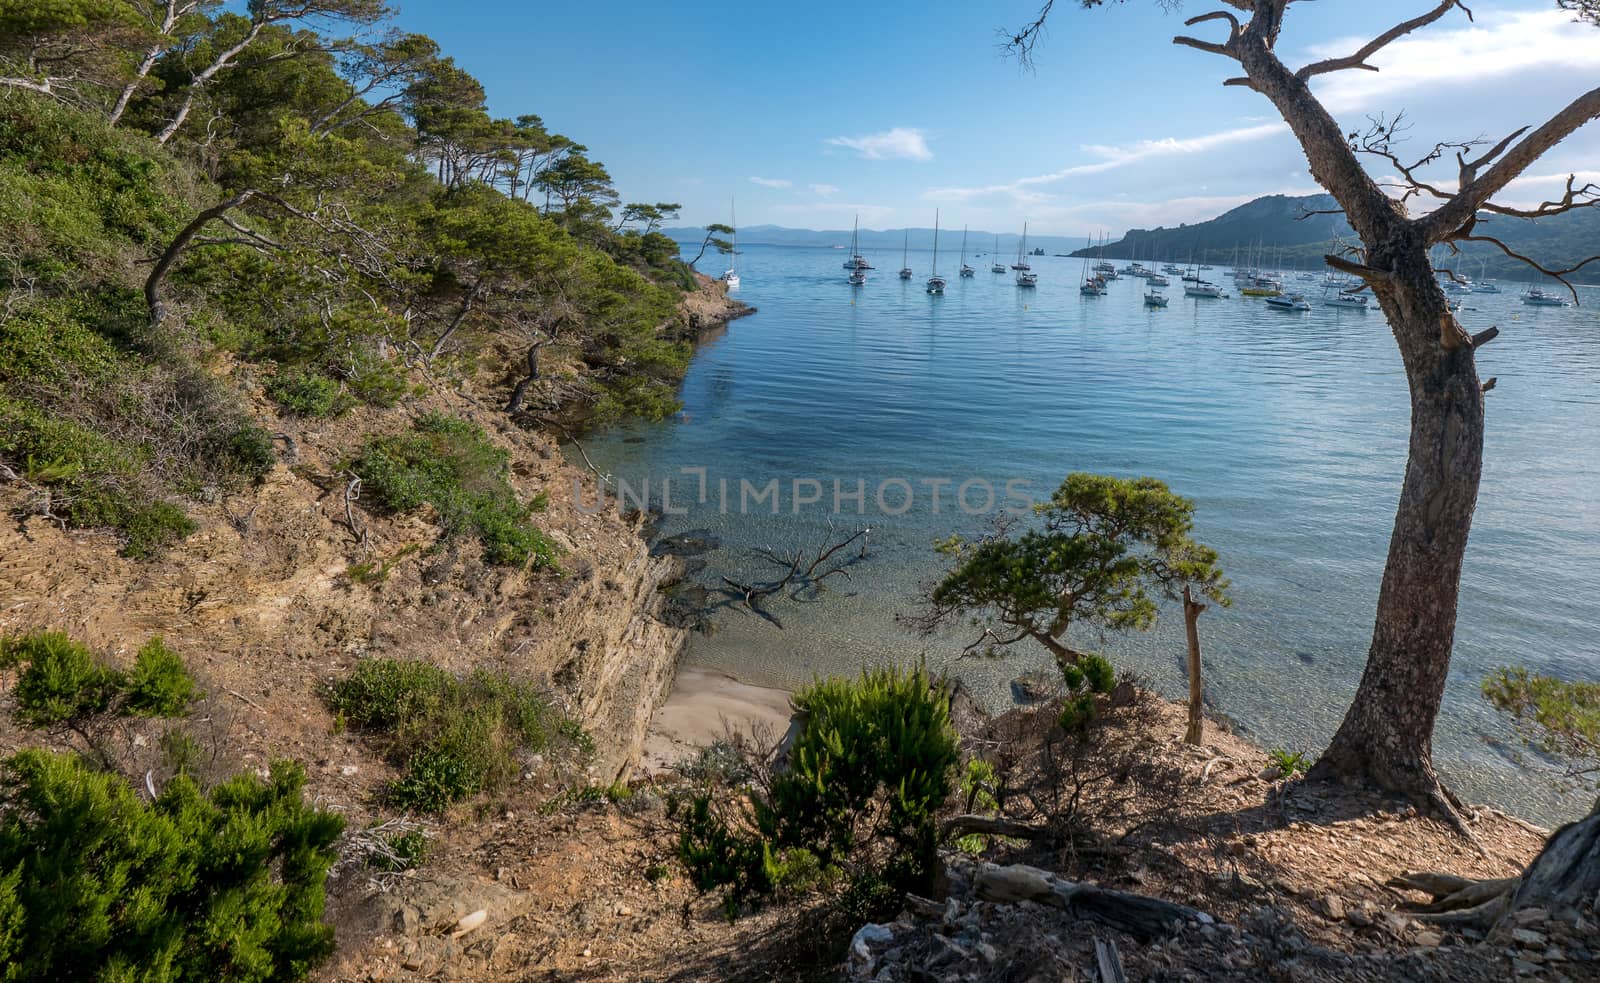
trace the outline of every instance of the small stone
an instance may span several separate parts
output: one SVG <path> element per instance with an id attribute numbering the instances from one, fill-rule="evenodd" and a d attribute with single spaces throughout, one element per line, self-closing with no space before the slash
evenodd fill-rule
<path id="1" fill-rule="evenodd" d="M 1524 948 L 1539 948 L 1545 946 L 1548 940 L 1544 934 L 1527 928 L 1517 928 L 1512 930 L 1511 937 L 1516 944 Z"/>
<path id="2" fill-rule="evenodd" d="M 1260 772 L 1257 777 L 1262 781 L 1273 782 L 1283 777 L 1283 773 L 1282 769 L 1276 766 L 1269 766 Z"/>
<path id="3" fill-rule="evenodd" d="M 420 914 L 417 909 L 409 905 L 405 905 L 400 908 L 396 915 L 396 924 L 403 935 L 412 936 L 417 935 L 420 928 Z"/>
<path id="4" fill-rule="evenodd" d="M 631 908 L 625 905 L 616 905 L 615 914 L 620 917 L 629 917 L 632 913 Z"/>
<path id="5" fill-rule="evenodd" d="M 1432 931 L 1422 931 L 1415 937 L 1415 941 L 1418 946 L 1432 948 L 1440 946 L 1443 942 L 1443 938 L 1440 933 Z"/>
<path id="6" fill-rule="evenodd" d="M 340 766 L 340 774 L 344 777 L 350 777 L 356 775 L 359 770 L 358 766 L 351 764 Z"/>
<path id="7" fill-rule="evenodd" d="M 1345 917 L 1347 922 L 1359 928 L 1369 928 L 1373 923 L 1372 914 L 1363 906 L 1348 910 Z"/>
<path id="8" fill-rule="evenodd" d="M 402 968 L 408 971 L 417 972 L 422 969 L 423 963 L 419 957 L 412 957 L 405 959 L 402 963 Z"/>
<path id="9" fill-rule="evenodd" d="M 992 964 L 997 962 L 999 958 L 998 952 L 994 946 L 987 942 L 981 942 L 975 947 L 979 955 L 986 963 Z"/>
<path id="10" fill-rule="evenodd" d="M 1568 960 L 1568 954 L 1561 947 L 1552 945 L 1545 952 L 1543 957 L 1545 962 L 1563 962 Z"/>
<path id="11" fill-rule="evenodd" d="M 1522 959 L 1512 959 L 1512 966 L 1516 974 L 1520 976 L 1530 976 L 1538 974 L 1542 971 L 1540 966 Z"/>
<path id="12" fill-rule="evenodd" d="M 1530 907 L 1517 910 L 1511 916 L 1513 922 L 1520 927 L 1530 927 L 1540 925 L 1549 921 L 1549 913 L 1546 909 L 1537 907 Z"/>
<path id="13" fill-rule="evenodd" d="M 587 959 L 591 957 L 592 951 L 590 947 L 585 947 L 581 953 L 581 957 Z"/>
<path id="14" fill-rule="evenodd" d="M 1319 914 L 1332 921 L 1345 920 L 1348 910 L 1342 898 L 1335 895 L 1329 894 L 1319 899 L 1316 908 Z"/>

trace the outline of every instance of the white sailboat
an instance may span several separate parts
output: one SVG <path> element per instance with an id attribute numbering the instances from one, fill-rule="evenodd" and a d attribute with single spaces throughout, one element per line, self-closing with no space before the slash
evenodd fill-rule
<path id="1" fill-rule="evenodd" d="M 926 291 L 930 294 L 943 294 L 946 286 L 946 280 L 940 276 L 937 271 L 938 240 L 939 224 L 938 212 L 936 209 L 936 218 L 934 232 L 932 263 L 932 274 L 926 282 Z"/>
<path id="2" fill-rule="evenodd" d="M 723 275 L 721 279 L 725 283 L 726 289 L 730 291 L 739 289 L 741 281 L 736 269 L 737 245 L 737 233 L 736 214 L 731 198 L 730 200 L 730 225 L 732 229 L 731 237 L 730 261 L 729 268 Z"/>
<path id="3" fill-rule="evenodd" d="M 961 254 L 961 261 L 959 271 L 959 276 L 966 278 L 972 278 L 975 274 L 975 269 L 966 264 L 965 259 L 965 253 L 967 238 L 967 229 L 964 225 Z"/>
<path id="4" fill-rule="evenodd" d="M 903 242 L 903 254 L 902 267 L 898 272 L 899 278 L 903 280 L 910 280 L 913 276 L 913 272 L 909 266 L 907 260 L 908 256 L 909 228 L 905 232 L 905 238 Z"/>
<path id="5" fill-rule="evenodd" d="M 1037 286 L 1037 274 L 1030 272 L 1031 268 L 1026 261 L 1026 247 L 1027 223 L 1025 222 L 1022 237 L 1019 245 L 1018 262 L 1011 267 L 1016 271 L 1016 286 L 1024 288 L 1032 288 Z"/>
<path id="6" fill-rule="evenodd" d="M 1005 265 L 999 260 L 998 245 L 998 235 L 995 235 L 995 241 L 994 254 L 996 258 L 991 265 L 991 272 L 997 274 L 1003 274 L 1007 271 Z"/>
<path id="7" fill-rule="evenodd" d="M 858 232 L 859 220 L 857 215 L 852 234 L 851 249 L 851 260 L 844 263 L 844 268 L 850 271 L 846 281 L 853 286 L 858 286 L 866 284 L 866 270 L 871 268 L 860 255 L 858 249 Z"/>
<path id="8" fill-rule="evenodd" d="M 858 238 L 859 216 L 856 215 L 852 236 L 851 257 L 843 264 L 843 268 L 848 270 L 859 271 L 874 269 L 859 252 L 858 245 Z M 865 282 L 864 276 L 860 282 Z M 853 277 L 850 282 L 855 282 Z"/>

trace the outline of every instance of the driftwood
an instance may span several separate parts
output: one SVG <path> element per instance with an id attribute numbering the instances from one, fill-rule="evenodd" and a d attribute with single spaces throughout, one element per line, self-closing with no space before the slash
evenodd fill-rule
<path id="1" fill-rule="evenodd" d="M 977 895 L 984 900 L 1003 903 L 1032 901 L 1093 918 L 1128 933 L 1143 942 L 1169 934 L 1176 925 L 1186 922 L 1212 923 L 1216 920 L 1210 915 L 1188 906 L 1145 896 L 1063 879 L 1041 869 L 1024 865 L 1005 866 L 983 865 L 976 878 Z"/>
<path id="2" fill-rule="evenodd" d="M 1126 983 L 1127 977 L 1115 941 L 1096 936 L 1094 940 L 1096 951 L 1096 960 L 1100 983 Z"/>
<path id="3" fill-rule="evenodd" d="M 849 567 L 866 560 L 870 527 L 860 526 L 850 535 L 832 539 L 832 527 L 830 522 L 830 539 L 817 546 L 814 554 L 802 549 L 783 556 L 771 550 L 762 551 L 761 556 L 787 570 L 781 578 L 766 582 L 742 582 L 723 576 L 723 592 L 730 598 L 743 603 L 745 607 L 781 629 L 783 623 L 761 606 L 765 598 L 782 593 L 797 601 L 807 591 L 820 592 L 828 578 L 837 575 L 850 580 Z M 834 559 L 839 552 L 858 542 L 860 546 L 858 551 L 841 560 Z"/>

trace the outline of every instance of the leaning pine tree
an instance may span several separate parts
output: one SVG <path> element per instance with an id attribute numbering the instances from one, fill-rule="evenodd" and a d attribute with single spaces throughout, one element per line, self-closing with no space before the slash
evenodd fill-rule
<path id="1" fill-rule="evenodd" d="M 1471 832 L 1433 768 L 1431 741 L 1452 653 L 1460 576 L 1481 477 L 1485 420 L 1483 395 L 1495 382 L 1479 380 L 1474 352 L 1498 334 L 1496 327 L 1470 336 L 1453 317 L 1430 260 L 1430 248 L 1484 241 L 1558 281 L 1600 257 L 1555 270 L 1514 252 L 1491 233 L 1494 218 L 1538 219 L 1600 204 L 1600 187 L 1569 178 L 1561 196 L 1527 209 L 1495 201 L 1497 195 L 1551 149 L 1600 114 L 1600 87 L 1590 88 L 1539 124 L 1521 127 L 1493 144 L 1475 140 L 1435 144 L 1413 161 L 1399 155 L 1401 125 L 1379 116 L 1365 133 L 1346 133 L 1311 89 L 1312 79 L 1344 70 L 1377 71 L 1371 60 L 1391 44 L 1456 12 L 1472 15 L 1459 0 L 1443 0 L 1386 30 L 1349 54 L 1290 68 L 1274 49 L 1293 0 L 1217 0 L 1227 8 L 1190 17 L 1185 25 L 1218 24 L 1227 30 L 1219 41 L 1180 35 L 1174 43 L 1230 59 L 1242 72 L 1223 83 L 1255 90 L 1271 101 L 1301 144 L 1314 179 L 1333 195 L 1361 242 L 1354 256 L 1326 256 L 1328 265 L 1360 278 L 1377 299 L 1396 338 L 1411 393 L 1412 410 L 1408 460 L 1384 572 L 1367 664 L 1351 708 L 1310 777 L 1357 779 L 1432 805 L 1469 837 Z M 1600 870 L 1592 845 L 1600 835 L 1599 806 L 1585 820 L 1559 831 L 1517 884 L 1536 885 L 1572 878 L 1551 876 L 1550 866 L 1580 872 L 1590 899 L 1600 894 Z M 1028 61 L 1054 3 L 1047 0 L 1037 19 L 1011 36 L 1010 49 Z M 1365 153 L 1399 175 L 1400 193 L 1391 196 L 1361 165 Z M 1556 0 L 1580 20 L 1600 27 L 1600 0 Z M 1518 890 L 1514 907 L 1540 903 L 1540 891 Z M 1414 216 L 1407 205 L 1413 197 L 1432 206 Z M 1077 0 L 1084 7 L 1101 6 L 1106 0 Z"/>

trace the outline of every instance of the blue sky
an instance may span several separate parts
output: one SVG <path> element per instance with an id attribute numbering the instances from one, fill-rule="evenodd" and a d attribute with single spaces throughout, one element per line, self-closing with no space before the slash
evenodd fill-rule
<path id="1" fill-rule="evenodd" d="M 1147 0 L 1086 12 L 1060 2 L 1031 73 L 1000 54 L 996 31 L 1031 19 L 1038 0 L 887 2 L 614 2 L 599 4 L 402 0 L 398 26 L 430 34 L 486 85 L 496 115 L 535 112 L 607 164 L 626 200 L 681 201 L 684 225 L 726 220 L 729 197 L 736 198 L 740 223 L 840 229 L 858 212 L 864 227 L 929 226 L 938 206 L 944 227 L 1007 230 L 1029 220 L 1035 232 L 1078 235 L 1201 220 L 1260 194 L 1317 191 L 1296 145 L 1263 96 L 1222 85 L 1231 61 L 1168 43 L 1183 21 Z M 1371 113 L 1404 109 L 1416 123 L 1410 145 L 1504 133 L 1541 120 L 1600 79 L 1600 30 L 1570 24 L 1550 0 L 1506 0 L 1474 6 L 1475 25 L 1458 12 L 1376 57 L 1381 73 L 1349 72 L 1323 77 L 1317 89 L 1348 131 Z M 1431 6 L 1430 0 L 1327 0 L 1293 6 L 1278 50 L 1292 63 L 1349 52 L 1376 33 Z M 1600 123 L 1596 122 L 1535 166 L 1507 200 L 1538 201 L 1574 169 L 1600 180 Z M 1202 0 L 1189 0 L 1186 15 L 1213 9 Z M 1222 29 L 1213 23 L 1193 29 L 1203 37 Z"/>

